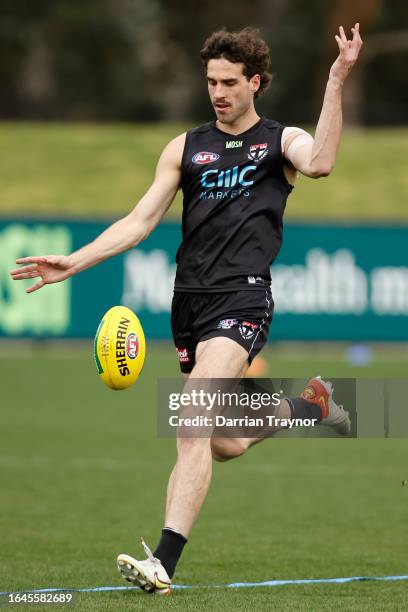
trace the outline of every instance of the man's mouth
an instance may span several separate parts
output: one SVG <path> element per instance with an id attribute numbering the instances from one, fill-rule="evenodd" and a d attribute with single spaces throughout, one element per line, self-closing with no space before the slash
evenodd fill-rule
<path id="1" fill-rule="evenodd" d="M 217 110 L 225 110 L 229 108 L 231 106 L 227 103 L 221 102 L 215 102 L 214 105 Z"/>

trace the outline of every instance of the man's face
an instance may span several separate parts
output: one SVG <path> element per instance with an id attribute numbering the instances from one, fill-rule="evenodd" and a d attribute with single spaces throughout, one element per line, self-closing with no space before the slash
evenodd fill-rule
<path id="1" fill-rule="evenodd" d="M 222 58 L 209 60 L 207 67 L 207 78 L 209 95 L 218 119 L 222 123 L 228 124 L 233 123 L 246 112 L 247 112 L 253 103 L 254 94 L 259 87 L 260 81 L 259 75 L 254 75 L 249 81 L 243 73 L 244 67 L 244 63 L 234 63 Z"/>

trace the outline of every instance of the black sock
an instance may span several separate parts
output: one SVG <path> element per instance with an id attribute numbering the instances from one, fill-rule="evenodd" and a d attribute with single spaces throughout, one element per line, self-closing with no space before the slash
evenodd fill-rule
<path id="1" fill-rule="evenodd" d="M 316 404 L 310 402 L 300 397 L 295 398 L 285 398 L 288 402 L 290 407 L 291 413 L 291 418 L 306 419 L 316 419 L 320 422 L 322 418 L 321 408 Z"/>
<path id="2" fill-rule="evenodd" d="M 160 560 L 168 575 L 171 579 L 173 577 L 175 570 L 177 564 L 187 540 L 182 534 L 165 527 L 162 531 L 162 535 L 158 545 L 153 555 Z"/>

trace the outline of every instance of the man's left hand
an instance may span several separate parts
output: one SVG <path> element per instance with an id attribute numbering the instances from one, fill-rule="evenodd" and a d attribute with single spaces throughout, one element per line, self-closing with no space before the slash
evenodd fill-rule
<path id="1" fill-rule="evenodd" d="M 363 42 L 360 36 L 359 29 L 359 23 L 355 23 L 355 27 L 351 28 L 352 35 L 352 39 L 348 40 L 346 35 L 342 26 L 339 27 L 339 35 L 334 35 L 339 48 L 339 54 L 331 68 L 329 78 L 335 80 L 340 84 L 344 84 L 343 83 L 358 58 Z"/>

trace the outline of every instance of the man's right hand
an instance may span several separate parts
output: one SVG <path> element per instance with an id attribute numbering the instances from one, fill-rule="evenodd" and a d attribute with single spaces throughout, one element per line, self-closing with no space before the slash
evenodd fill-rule
<path id="1" fill-rule="evenodd" d="M 48 256 L 40 256 L 20 258 L 16 260 L 16 264 L 26 264 L 10 272 L 13 280 L 20 280 L 40 277 L 40 280 L 26 290 L 26 293 L 31 293 L 41 288 L 45 285 L 60 282 L 70 277 L 73 273 L 69 257 L 62 255 L 52 255 Z"/>

